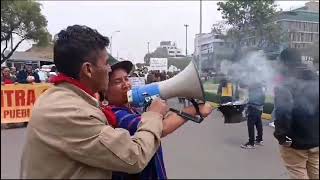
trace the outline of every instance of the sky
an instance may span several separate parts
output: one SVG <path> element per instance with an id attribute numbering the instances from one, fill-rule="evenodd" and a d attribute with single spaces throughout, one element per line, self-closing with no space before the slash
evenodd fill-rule
<path id="1" fill-rule="evenodd" d="M 42 4 L 41 11 L 48 21 L 48 31 L 53 35 L 70 25 L 78 24 L 85 25 L 98 30 L 102 34 L 112 38 L 112 56 L 130 60 L 134 63 L 143 62 L 144 55 L 148 52 L 147 43 L 150 42 L 149 48 L 152 53 L 160 44 L 160 41 L 171 41 L 176 42 L 177 46 L 185 53 L 186 43 L 186 29 L 184 24 L 188 24 L 187 33 L 187 46 L 188 54 L 192 54 L 194 50 L 194 42 L 195 34 L 200 33 L 200 1 L 106 1 L 38 1 Z M 217 9 L 217 1 L 202 1 L 202 33 L 209 33 L 212 25 L 222 20 L 221 14 Z M 287 10 L 303 6 L 306 1 L 276 1 L 280 8 Z M 18 50 L 22 51 L 30 48 L 31 42 L 25 42 Z"/>

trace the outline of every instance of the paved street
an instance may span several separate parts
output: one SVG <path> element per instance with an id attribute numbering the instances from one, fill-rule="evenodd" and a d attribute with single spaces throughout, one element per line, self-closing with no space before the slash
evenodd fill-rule
<path id="1" fill-rule="evenodd" d="M 214 111 L 209 117 L 200 124 L 189 122 L 172 134 L 163 139 L 164 156 L 166 165 L 167 173 L 169 178 L 251 178 L 288 178 L 280 159 L 276 140 L 272 137 L 273 129 L 265 124 L 264 129 L 264 136 L 265 146 L 254 149 L 241 149 L 239 145 L 247 140 L 247 132 L 246 123 L 234 124 L 224 124 L 222 114 L 218 111 Z M 25 128 L 19 128 L 17 129 L 9 129 L 1 130 L 1 178 L 18 178 L 19 174 L 20 158 L 24 141 Z M 176 99 L 169 102 L 177 107 Z"/>
<path id="2" fill-rule="evenodd" d="M 279 156 L 278 145 L 273 136 L 274 128 L 267 126 L 268 121 L 264 121 L 264 140 L 265 146 L 259 146 L 255 149 L 243 149 L 239 146 L 248 140 L 248 136 L 246 122 L 235 124 L 224 124 L 222 114 L 218 111 L 214 111 L 211 115 L 200 124 L 189 122 L 172 134 L 163 139 L 164 155 L 168 177 L 180 179 L 187 178 L 201 179 L 206 178 L 242 178 L 246 179 L 277 178 L 288 178 L 287 174 Z"/>

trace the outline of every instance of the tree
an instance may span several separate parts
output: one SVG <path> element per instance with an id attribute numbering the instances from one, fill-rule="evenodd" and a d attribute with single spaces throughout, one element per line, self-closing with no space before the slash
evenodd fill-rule
<path id="1" fill-rule="evenodd" d="M 239 53 L 241 47 L 250 37 L 254 37 L 257 41 L 258 47 L 263 47 L 266 43 L 273 44 L 278 43 L 280 39 L 280 28 L 275 22 L 274 24 L 277 13 L 276 6 L 274 3 L 274 0 L 256 0 L 252 1 L 242 0 L 230 0 L 225 2 L 218 2 L 217 5 L 219 6 L 218 10 L 222 12 L 223 17 L 226 21 L 227 24 L 231 26 L 227 34 L 229 37 L 235 41 L 235 54 Z"/>
<path id="2" fill-rule="evenodd" d="M 168 50 L 167 49 L 162 47 L 158 47 L 152 54 L 153 57 L 156 58 L 165 58 L 169 57 Z"/>
<path id="3" fill-rule="evenodd" d="M 218 34 L 223 36 L 226 35 L 227 32 L 230 27 L 227 22 L 226 20 L 221 20 L 223 21 L 219 21 L 214 24 L 212 24 L 211 29 L 211 33 L 213 33 Z"/>
<path id="4" fill-rule="evenodd" d="M 41 13 L 40 4 L 32 0 L 21 1 L 21 0 L 5 0 L 1 2 L 1 44 L 2 48 L 1 57 L 1 64 L 11 57 L 13 53 L 19 46 L 23 41 L 28 40 L 32 40 L 38 43 L 39 46 L 44 46 L 48 44 L 51 40 L 51 36 L 48 32 L 46 28 L 47 24 L 47 20 Z M 13 45 L 13 38 L 17 38 L 18 42 Z M 9 47 L 10 41 L 13 46 Z"/>

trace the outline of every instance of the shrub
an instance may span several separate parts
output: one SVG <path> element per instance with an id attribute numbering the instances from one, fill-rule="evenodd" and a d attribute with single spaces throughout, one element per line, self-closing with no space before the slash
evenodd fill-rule
<path id="1" fill-rule="evenodd" d="M 215 93 L 209 92 L 205 92 L 205 96 L 206 100 L 211 102 L 218 103 L 219 105 L 220 100 L 220 96 L 219 96 Z M 263 112 L 269 114 L 271 114 L 274 107 L 274 104 L 269 102 L 266 102 L 264 105 Z"/>

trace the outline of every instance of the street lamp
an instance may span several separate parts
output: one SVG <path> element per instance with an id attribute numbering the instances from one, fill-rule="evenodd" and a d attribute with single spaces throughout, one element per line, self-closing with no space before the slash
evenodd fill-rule
<path id="1" fill-rule="evenodd" d="M 118 33 L 116 32 L 120 32 L 120 30 L 118 30 L 113 32 L 112 31 L 110 38 L 110 54 L 112 54 L 112 40 L 113 34 Z"/>
<path id="2" fill-rule="evenodd" d="M 188 24 L 184 24 L 184 25 L 186 28 L 186 58 L 187 56 L 187 29 L 189 25 Z"/>

